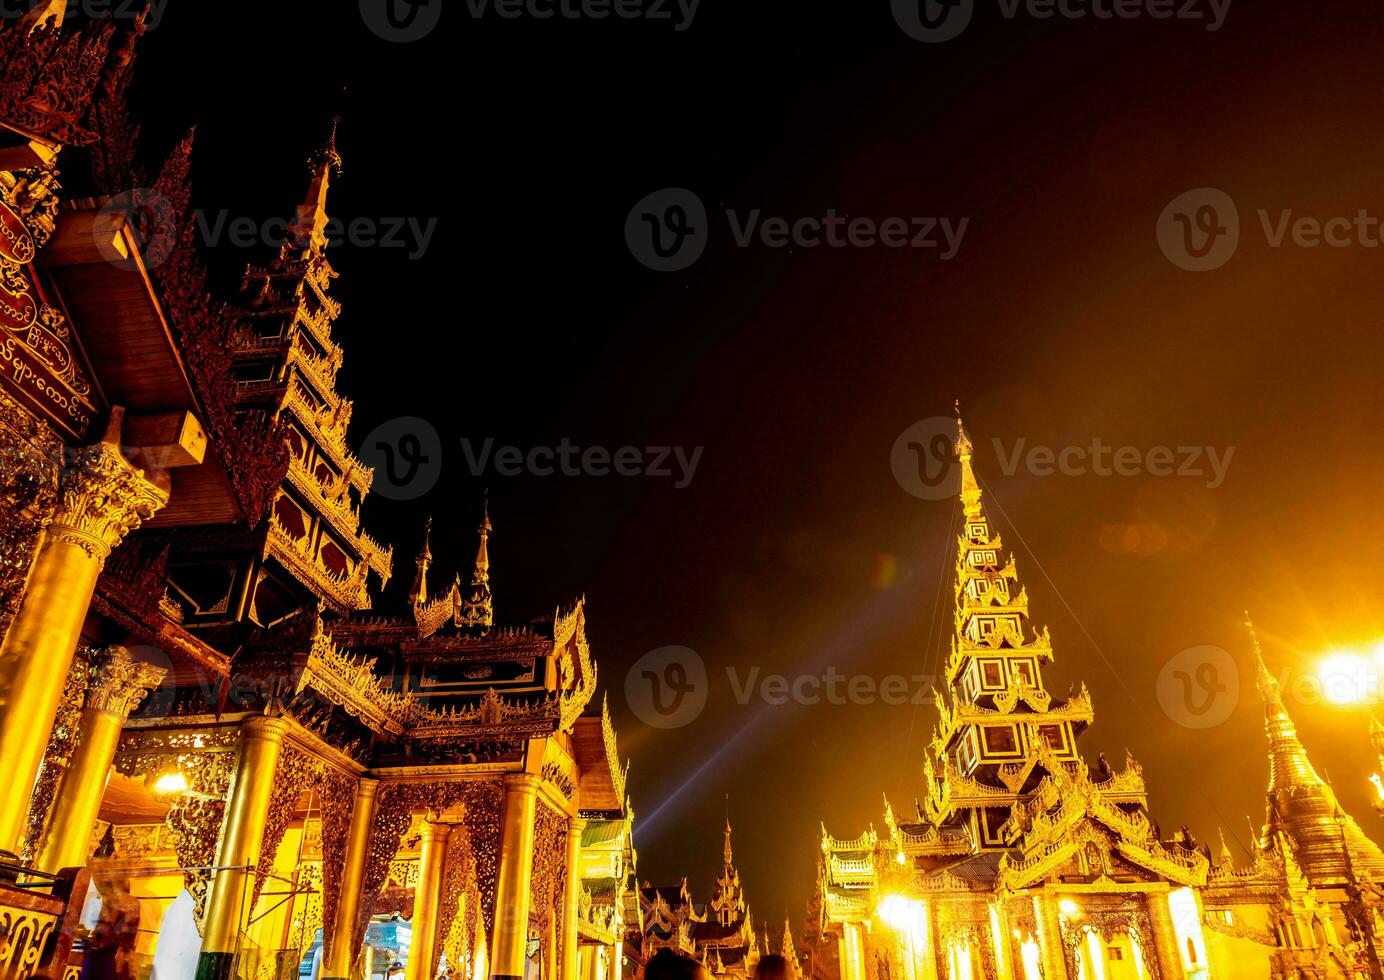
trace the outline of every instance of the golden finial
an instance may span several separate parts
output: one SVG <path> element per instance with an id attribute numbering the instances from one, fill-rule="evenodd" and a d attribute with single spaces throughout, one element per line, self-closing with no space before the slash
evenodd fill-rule
<path id="1" fill-rule="evenodd" d="M 980 516 L 981 512 L 980 502 L 982 494 L 972 468 L 973 445 L 966 431 L 957 398 L 953 404 L 956 415 L 957 433 L 955 444 L 955 451 L 961 466 L 961 483 L 960 494 L 963 505 L 963 512 L 968 519 L 974 519 Z"/>
<path id="2" fill-rule="evenodd" d="M 1232 868 L 1234 865 L 1233 856 L 1227 843 L 1223 827 L 1218 828 L 1220 844 L 1219 858 L 1221 867 Z"/>
<path id="3" fill-rule="evenodd" d="M 1270 687 L 1277 688 L 1277 681 L 1269 671 L 1264 659 L 1261 644 L 1250 617 L 1249 610 L 1245 610 L 1245 624 L 1250 636 L 1256 659 L 1256 669 L 1257 685 L 1262 694 Z"/>

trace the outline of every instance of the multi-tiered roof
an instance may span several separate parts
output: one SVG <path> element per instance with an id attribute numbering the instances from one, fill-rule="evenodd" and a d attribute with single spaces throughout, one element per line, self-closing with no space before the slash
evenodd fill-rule
<path id="1" fill-rule="evenodd" d="M 311 179 L 307 196 L 278 255 L 268 265 L 248 265 L 241 284 L 241 328 L 233 348 L 239 412 L 267 415 L 276 420 L 291 449 L 287 478 L 272 502 L 266 550 L 295 574 L 314 583 L 329 607 L 338 614 L 370 607 L 367 576 L 373 570 L 384 585 L 391 573 L 392 551 L 365 532 L 360 525 L 360 503 L 370 489 L 374 473 L 349 448 L 346 438 L 353 403 L 338 392 L 335 381 L 344 357 L 333 337 L 333 326 L 343 308 L 329 293 L 337 274 L 326 257 L 327 198 L 332 179 L 342 171 L 333 128 L 331 139 L 309 159 Z"/>

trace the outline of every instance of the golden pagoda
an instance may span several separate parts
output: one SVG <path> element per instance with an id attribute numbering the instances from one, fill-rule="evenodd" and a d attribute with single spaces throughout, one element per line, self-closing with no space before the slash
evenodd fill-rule
<path id="1" fill-rule="evenodd" d="M 963 524 L 957 547 L 954 633 L 945 670 L 946 689 L 936 695 L 939 720 L 923 763 L 923 795 L 911 814 L 898 814 L 886 799 L 882 834 L 871 828 L 850 839 L 822 830 L 813 941 L 834 942 L 842 980 L 982 980 L 1117 980 L 1121 978 L 1380 977 L 1375 885 L 1384 873 L 1381 856 L 1312 768 L 1261 657 L 1258 666 L 1270 749 L 1269 813 L 1250 866 L 1237 870 L 1224 847 L 1218 861 L 1186 828 L 1164 840 L 1149 812 L 1142 770 L 1131 756 L 1118 771 L 1101 756 L 1091 765 L 1078 753 L 1077 738 L 1095 720 L 1092 699 L 1084 686 L 1059 699 L 1045 687 L 1042 670 L 1055 657 L 1050 634 L 1034 627 L 1016 564 L 986 516 L 973 464 L 974 447 L 958 417 L 955 449 L 960 468 Z"/>
<path id="2" fill-rule="evenodd" d="M 376 609 L 394 554 L 363 527 L 374 475 L 350 449 L 351 402 L 336 387 L 344 354 L 333 333 L 341 315 L 325 233 L 332 186 L 343 170 L 335 132 L 309 160 L 308 190 L 278 254 L 246 267 L 237 296 L 213 298 L 189 207 L 193 138 L 181 140 L 152 177 L 138 167 L 127 93 L 143 22 L 88 18 L 47 2 L 27 17 L 0 21 L 0 700 L 0 948 L 0 980 L 75 980 L 85 972 L 142 977 L 464 978 L 620 980 L 626 930 L 639 919 L 627 775 L 586 635 L 585 598 L 540 620 L 501 625 L 491 590 L 488 506 L 483 509 L 477 558 L 441 595 L 428 592 L 433 547 L 425 537 L 413 591 L 399 609 Z M 64 174 L 98 193 L 67 198 Z"/>

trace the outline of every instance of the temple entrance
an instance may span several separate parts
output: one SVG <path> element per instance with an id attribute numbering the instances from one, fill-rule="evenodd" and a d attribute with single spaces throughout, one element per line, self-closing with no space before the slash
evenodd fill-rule
<path id="1" fill-rule="evenodd" d="M 1140 947 L 1128 931 L 1121 931 L 1105 936 L 1088 927 L 1083 930 L 1082 939 L 1078 946 L 1078 964 L 1079 980 L 1145 980 L 1148 974 Z"/>

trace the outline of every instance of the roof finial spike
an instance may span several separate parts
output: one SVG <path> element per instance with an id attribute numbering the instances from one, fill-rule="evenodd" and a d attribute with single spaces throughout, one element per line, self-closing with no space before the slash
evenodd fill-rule
<path id="1" fill-rule="evenodd" d="M 412 601 L 416 605 L 421 605 L 427 601 L 427 574 L 433 558 L 430 547 L 430 541 L 433 519 L 430 515 L 425 522 L 425 530 L 423 544 L 416 562 L 417 570 L 411 592 Z"/>
<path id="2" fill-rule="evenodd" d="M 962 501 L 964 514 L 969 519 L 978 518 L 981 514 L 980 502 L 982 494 L 972 468 L 973 444 L 968 435 L 960 411 L 958 398 L 954 404 L 956 415 L 957 435 L 954 445 L 955 453 L 961 467 L 960 496 Z"/>
<path id="3" fill-rule="evenodd" d="M 1256 658 L 1256 668 L 1257 686 L 1261 693 L 1265 692 L 1269 687 L 1277 688 L 1277 681 L 1269 671 L 1265 662 L 1263 655 L 1262 647 L 1248 610 L 1245 610 L 1245 625 L 1249 633 Z"/>
<path id="4" fill-rule="evenodd" d="M 483 506 L 482 521 L 478 528 L 479 540 L 468 599 L 461 603 L 458 612 L 457 625 L 476 627 L 486 633 L 493 624 L 493 605 L 488 573 L 490 565 L 488 554 L 488 539 L 493 530 L 488 511 L 488 491 Z"/>

